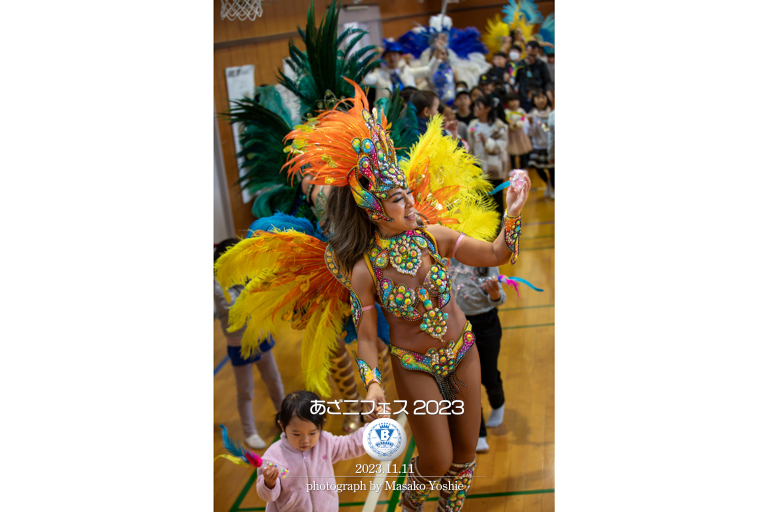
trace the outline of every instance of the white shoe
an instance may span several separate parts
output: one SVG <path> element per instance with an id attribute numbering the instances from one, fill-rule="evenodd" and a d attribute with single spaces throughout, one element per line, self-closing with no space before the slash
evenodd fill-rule
<path id="1" fill-rule="evenodd" d="M 556 198 L 554 197 L 555 193 L 554 189 L 553 188 L 550 193 L 550 196 L 548 196 L 552 199 Z"/>
<path id="2" fill-rule="evenodd" d="M 504 411 L 504 405 L 496 409 L 492 409 L 492 410 L 486 423 L 486 427 L 491 428 L 497 427 L 501 425 L 503 421 Z"/>
<path id="3" fill-rule="evenodd" d="M 476 450 L 477 453 L 487 453 L 489 450 L 489 446 L 486 437 L 479 437 Z"/>
<path id="4" fill-rule="evenodd" d="M 547 182 L 544 197 L 546 198 L 551 197 L 552 190 L 549 184 Z"/>
<path id="5" fill-rule="evenodd" d="M 266 447 L 265 441 L 256 433 L 245 439 L 245 444 L 254 449 L 262 449 Z"/>

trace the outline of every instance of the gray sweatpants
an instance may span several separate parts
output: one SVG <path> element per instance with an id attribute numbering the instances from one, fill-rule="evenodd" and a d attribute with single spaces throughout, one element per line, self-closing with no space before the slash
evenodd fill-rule
<path id="1" fill-rule="evenodd" d="M 245 439 L 257 433 L 253 411 L 254 387 L 253 365 L 248 364 L 241 366 L 233 367 L 237 390 L 237 406 L 242 425 L 243 432 Z M 279 411 L 284 397 L 284 390 L 280 374 L 271 350 L 261 354 L 260 360 L 254 363 L 258 369 L 262 379 L 266 385 L 271 399 L 276 411 Z"/>

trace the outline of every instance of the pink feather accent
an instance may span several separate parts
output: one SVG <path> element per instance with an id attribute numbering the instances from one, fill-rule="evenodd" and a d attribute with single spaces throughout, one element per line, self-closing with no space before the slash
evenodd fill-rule
<path id="1" fill-rule="evenodd" d="M 262 463 L 262 461 L 261 457 L 257 454 L 253 452 L 245 450 L 245 456 L 247 459 L 250 465 L 256 467 L 261 467 Z"/>
<path id="2" fill-rule="evenodd" d="M 503 284 L 514 287 L 515 290 L 517 295 L 517 298 L 520 298 L 518 284 L 517 282 L 503 275 L 499 275 L 497 280 Z"/>

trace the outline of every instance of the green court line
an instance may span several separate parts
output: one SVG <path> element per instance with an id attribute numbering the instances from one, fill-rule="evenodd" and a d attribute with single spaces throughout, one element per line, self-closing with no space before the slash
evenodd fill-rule
<path id="1" fill-rule="evenodd" d="M 528 495 L 537 494 L 554 493 L 556 489 L 543 489 L 539 490 L 518 491 L 504 492 L 493 493 L 479 494 L 471 494 L 467 495 L 465 499 L 473 499 L 486 498 L 503 497 L 519 495 Z M 438 501 L 440 497 L 430 497 L 425 501 Z"/>
<path id="2" fill-rule="evenodd" d="M 536 327 L 553 326 L 556 324 L 552 323 L 546 323 L 544 324 L 537 324 L 527 325 L 517 326 L 505 327 L 501 328 L 504 330 L 509 329 L 518 329 Z"/>
<path id="3" fill-rule="evenodd" d="M 536 308 L 544 308 L 553 307 L 556 305 L 552 304 L 550 305 L 542 305 L 530 306 L 511 308 L 504 308 L 497 310 L 500 311 L 507 311 L 520 310 Z"/>
<path id="4" fill-rule="evenodd" d="M 242 502 L 255 481 L 257 477 L 257 470 L 254 470 L 251 476 L 242 490 L 238 496 L 236 500 L 230 509 L 230 512 L 238 512 L 244 510 L 258 510 L 260 509 L 240 509 L 239 507 Z M 262 510 L 266 509 L 261 509 Z"/>
<path id="5" fill-rule="evenodd" d="M 400 496 L 400 492 L 396 487 L 393 491 L 389 501 L 389 505 L 386 512 L 394 512 L 396 508 L 399 501 Z M 411 458 L 415 447 L 415 442 L 412 436 L 410 441 L 403 460 L 405 464 L 409 464 Z M 399 487 L 405 479 L 406 473 L 404 472 L 399 475 L 395 485 Z"/>

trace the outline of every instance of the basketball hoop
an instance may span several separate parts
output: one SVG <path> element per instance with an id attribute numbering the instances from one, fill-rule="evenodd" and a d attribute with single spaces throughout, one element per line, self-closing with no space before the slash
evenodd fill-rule
<path id="1" fill-rule="evenodd" d="M 263 13 L 262 4 L 262 0 L 222 0 L 221 16 L 222 20 L 227 19 L 233 21 L 236 19 L 242 21 L 248 20 L 255 21 L 256 17 L 261 17 Z"/>

